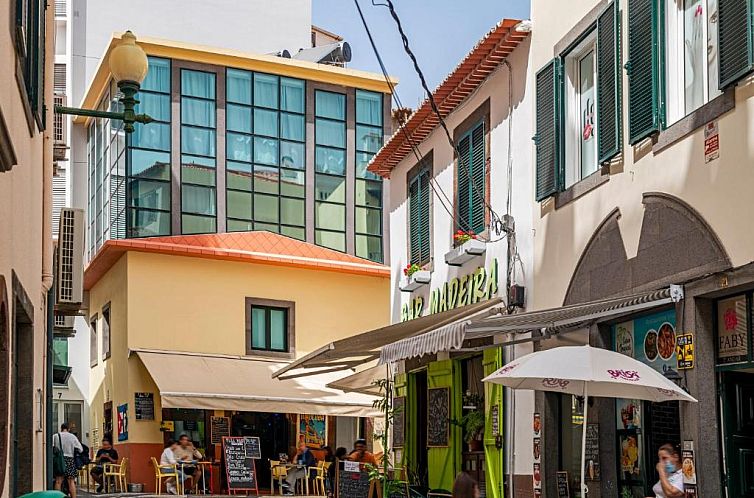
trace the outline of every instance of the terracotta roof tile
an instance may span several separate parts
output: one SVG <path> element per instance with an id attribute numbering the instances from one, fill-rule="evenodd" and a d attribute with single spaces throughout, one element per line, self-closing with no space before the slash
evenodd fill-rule
<path id="1" fill-rule="evenodd" d="M 322 269 L 344 273 L 367 275 L 372 275 L 382 278 L 389 278 L 390 274 L 389 267 L 337 251 L 266 231 L 170 236 L 135 239 L 107 240 L 85 271 L 84 283 L 85 289 L 90 289 L 112 266 L 124 253 L 130 250 L 187 256 L 287 266 L 299 268 Z"/>

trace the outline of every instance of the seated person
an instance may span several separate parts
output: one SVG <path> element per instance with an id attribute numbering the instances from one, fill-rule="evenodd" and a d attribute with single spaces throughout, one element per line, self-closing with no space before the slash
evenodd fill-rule
<path id="1" fill-rule="evenodd" d="M 95 482 L 98 484 L 97 493 L 101 493 L 104 489 L 103 476 L 105 464 L 113 464 L 117 463 L 119 456 L 117 451 L 113 447 L 109 438 L 102 438 L 101 447 L 97 452 L 95 458 L 95 466 L 91 469 L 90 473 Z"/>
<path id="2" fill-rule="evenodd" d="M 301 478 L 308 478 L 306 471 L 307 468 L 315 467 L 317 463 L 315 457 L 309 450 L 305 443 L 299 443 L 299 450 L 296 454 L 293 460 L 293 463 L 301 465 L 303 467 L 294 467 L 288 470 L 288 473 L 286 479 L 287 486 L 286 493 L 288 495 L 293 495 L 292 491 L 295 487 L 296 481 Z"/>
<path id="3" fill-rule="evenodd" d="M 354 444 L 354 450 L 348 455 L 348 460 L 355 461 L 364 464 L 370 464 L 376 467 L 378 465 L 374 455 L 371 452 L 367 451 L 367 445 L 365 439 L 358 439 Z"/>
<path id="4" fill-rule="evenodd" d="M 178 442 L 172 439 L 169 439 L 167 444 L 161 455 L 159 464 L 162 472 L 168 474 L 175 473 L 180 480 L 183 485 L 186 479 L 185 475 L 177 465 L 178 462 L 175 456 L 175 451 L 178 447 Z M 169 494 L 178 494 L 175 478 L 171 478 L 166 481 L 166 487 Z M 176 467 L 171 467 L 176 464 Z"/>
<path id="5" fill-rule="evenodd" d="M 177 448 L 173 452 L 178 464 L 178 469 L 183 471 L 186 476 L 191 476 L 194 483 L 198 483 L 202 474 L 202 470 L 199 465 L 191 465 L 203 459 L 202 455 L 194 446 L 190 439 L 186 434 L 182 434 L 179 438 Z"/>

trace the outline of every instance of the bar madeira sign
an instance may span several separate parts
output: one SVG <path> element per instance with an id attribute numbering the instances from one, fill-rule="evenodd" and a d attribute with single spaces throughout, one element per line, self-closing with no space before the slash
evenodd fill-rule
<path id="1" fill-rule="evenodd" d="M 439 287 L 432 290 L 429 297 L 429 310 L 428 315 L 457 308 L 476 303 L 493 297 L 498 291 L 498 264 L 497 259 L 493 259 L 490 268 L 479 267 L 473 272 L 464 276 L 454 278 Z M 401 313 L 401 323 L 422 316 L 424 309 L 424 297 L 418 296 L 402 306 Z"/>

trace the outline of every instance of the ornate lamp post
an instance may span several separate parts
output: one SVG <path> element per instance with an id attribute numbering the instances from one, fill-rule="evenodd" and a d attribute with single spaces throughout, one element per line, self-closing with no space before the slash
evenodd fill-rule
<path id="1" fill-rule="evenodd" d="M 134 98 L 147 74 L 148 66 L 147 57 L 143 49 L 136 44 L 136 38 L 131 31 L 126 31 L 118 45 L 112 49 L 109 59 L 110 71 L 123 95 L 119 100 L 123 107 L 123 112 L 102 111 L 59 106 L 55 106 L 55 113 L 119 120 L 123 121 L 125 133 L 130 133 L 134 131 L 134 123 L 141 123 L 146 124 L 152 122 L 153 118 L 145 114 L 136 114 L 134 109 L 138 101 Z"/>

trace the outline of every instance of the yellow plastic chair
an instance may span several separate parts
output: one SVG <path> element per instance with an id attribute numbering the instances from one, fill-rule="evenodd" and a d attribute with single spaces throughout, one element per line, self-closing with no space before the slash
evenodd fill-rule
<path id="1" fill-rule="evenodd" d="M 283 482 L 287 476 L 287 469 L 283 466 L 281 466 L 281 462 L 276 460 L 271 460 L 270 463 L 271 475 L 271 479 L 270 494 L 273 495 L 275 494 L 275 481 L 277 480 L 280 495 L 284 494 L 283 493 Z"/>
<path id="2" fill-rule="evenodd" d="M 162 480 L 164 479 L 168 480 L 175 477 L 176 483 L 176 487 L 178 494 L 182 494 L 181 485 L 181 481 L 178 476 L 177 469 L 175 464 L 160 466 L 159 463 L 155 457 L 150 457 L 151 461 L 153 465 L 155 473 L 155 488 L 158 495 L 161 495 L 162 485 Z"/>
<path id="3" fill-rule="evenodd" d="M 327 471 L 331 464 L 331 462 L 326 462 L 322 461 L 318 462 L 317 466 L 311 469 L 315 469 L 315 474 L 313 480 L 313 491 L 315 496 L 326 496 L 327 494 L 326 485 Z"/>
<path id="4" fill-rule="evenodd" d="M 116 491 L 122 492 L 126 492 L 127 487 L 126 486 L 127 482 L 126 471 L 128 458 L 124 457 L 119 464 L 104 464 L 103 469 L 103 482 L 107 490 L 109 482 L 112 479 L 113 486 Z"/>

